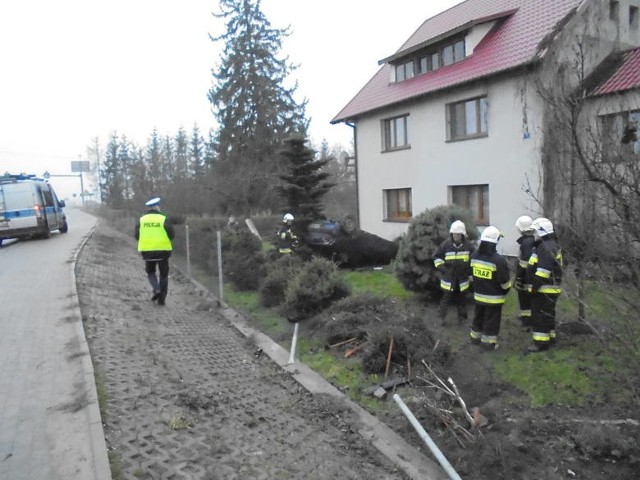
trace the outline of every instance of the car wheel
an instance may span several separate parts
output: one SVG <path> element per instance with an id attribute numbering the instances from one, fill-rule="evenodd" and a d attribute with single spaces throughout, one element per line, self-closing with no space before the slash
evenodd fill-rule
<path id="1" fill-rule="evenodd" d="M 60 226 L 59 231 L 61 233 L 67 233 L 68 231 L 68 225 L 66 220 L 64 220 L 62 225 Z"/>
<path id="2" fill-rule="evenodd" d="M 45 222 L 45 228 L 43 232 L 41 233 L 39 237 L 43 239 L 47 239 L 50 238 L 51 234 L 48 223 Z"/>

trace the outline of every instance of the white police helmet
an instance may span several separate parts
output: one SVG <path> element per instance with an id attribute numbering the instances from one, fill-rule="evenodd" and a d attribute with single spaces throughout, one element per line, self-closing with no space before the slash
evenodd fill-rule
<path id="1" fill-rule="evenodd" d="M 285 223 L 289 223 L 293 222 L 294 218 L 293 214 L 287 213 L 283 216 L 283 222 Z"/>

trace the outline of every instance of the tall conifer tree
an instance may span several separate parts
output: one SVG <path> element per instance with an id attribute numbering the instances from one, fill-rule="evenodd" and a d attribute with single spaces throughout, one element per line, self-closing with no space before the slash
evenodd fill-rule
<path id="1" fill-rule="evenodd" d="M 219 65 L 213 69 L 214 84 L 208 96 L 218 123 L 215 178 L 217 195 L 223 210 L 247 213 L 261 209 L 274 208 L 279 201 L 272 187 L 279 182 L 279 175 L 283 170 L 277 154 L 277 147 L 285 136 L 294 133 L 305 135 L 308 124 L 305 114 L 306 101 L 298 104 L 294 98 L 297 83 L 290 88 L 286 86 L 289 74 L 296 68 L 285 58 L 279 58 L 283 38 L 289 34 L 289 29 L 274 29 L 261 10 L 261 0 L 220 0 L 221 13 L 214 15 L 225 22 L 225 33 L 217 37 L 211 37 L 214 42 L 225 42 Z"/>
<path id="2" fill-rule="evenodd" d="M 296 218 L 296 228 L 300 234 L 304 236 L 308 225 L 315 220 L 324 218 L 322 202 L 323 196 L 335 185 L 327 181 L 329 173 L 322 171 L 329 159 L 315 160 L 315 152 L 306 146 L 304 138 L 295 134 L 285 139 L 283 148 L 280 153 L 285 162 L 287 172 L 280 177 L 285 182 L 276 189 L 286 200 L 286 211 L 294 214 Z"/>

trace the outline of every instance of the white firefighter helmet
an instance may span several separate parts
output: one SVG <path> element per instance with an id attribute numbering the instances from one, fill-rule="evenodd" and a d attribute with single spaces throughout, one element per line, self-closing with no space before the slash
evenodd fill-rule
<path id="1" fill-rule="evenodd" d="M 520 233 L 526 232 L 532 230 L 532 223 L 533 221 L 531 217 L 527 215 L 523 215 L 523 216 L 518 217 L 515 223 L 516 228 L 517 228 Z"/>
<path id="2" fill-rule="evenodd" d="M 283 223 L 288 223 L 286 224 L 293 222 L 294 218 L 293 214 L 287 213 L 283 216 Z"/>
<path id="3" fill-rule="evenodd" d="M 449 232 L 452 234 L 459 234 L 466 235 L 466 229 L 465 225 L 462 221 L 458 220 L 456 220 L 451 224 Z"/>
<path id="4" fill-rule="evenodd" d="M 546 218 L 542 217 L 535 219 L 532 223 L 532 227 L 534 231 L 541 237 L 554 233 L 554 228 L 552 222 Z"/>
<path id="5" fill-rule="evenodd" d="M 497 244 L 499 240 L 503 235 L 496 226 L 487 226 L 481 234 L 480 241 L 490 242 L 491 243 Z"/>

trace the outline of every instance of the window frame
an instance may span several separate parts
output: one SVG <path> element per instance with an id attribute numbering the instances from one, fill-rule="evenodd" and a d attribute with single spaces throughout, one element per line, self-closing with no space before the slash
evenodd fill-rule
<path id="1" fill-rule="evenodd" d="M 446 141 L 451 142 L 462 141 L 471 139 L 484 138 L 489 136 L 489 119 L 488 121 L 489 105 L 487 94 L 462 100 L 445 104 L 446 115 L 447 133 Z M 476 132 L 472 133 L 467 132 L 468 119 L 466 105 L 471 102 L 475 102 L 475 122 Z M 464 106 L 463 117 L 458 121 L 456 113 L 456 107 Z M 456 132 L 458 125 L 464 126 L 464 131 L 461 135 Z M 483 126 L 485 130 L 482 130 Z"/>
<path id="2" fill-rule="evenodd" d="M 635 163 L 640 155 L 640 109 L 636 109 L 613 113 L 599 116 L 600 138 L 602 152 L 614 152 L 614 155 L 603 156 L 603 160 L 616 163 L 631 161 Z M 622 139 L 625 133 L 625 129 L 633 125 L 636 127 L 636 142 L 622 143 Z"/>
<path id="3" fill-rule="evenodd" d="M 609 19 L 615 22 L 619 22 L 620 10 L 620 2 L 617 0 L 610 0 L 609 5 Z"/>
<path id="4" fill-rule="evenodd" d="M 382 152 L 389 152 L 411 148 L 409 126 L 409 113 L 398 115 L 381 120 L 382 142 Z M 397 123 L 399 120 L 403 121 L 403 143 L 398 143 L 398 132 Z"/>
<path id="5" fill-rule="evenodd" d="M 486 226 L 490 225 L 490 191 L 489 184 L 472 184 L 470 185 L 448 185 L 448 192 L 449 204 L 459 206 L 468 209 L 473 216 L 475 223 L 479 226 Z M 466 198 L 464 202 L 456 202 L 456 197 L 459 197 L 455 190 L 461 191 Z M 474 203 L 472 198 L 474 196 L 478 197 Z"/>
<path id="6" fill-rule="evenodd" d="M 412 188 L 408 187 L 404 188 L 383 189 L 383 222 L 409 222 L 413 218 L 412 205 Z M 404 203 L 405 210 L 401 210 Z M 395 212 L 390 210 L 395 207 Z M 395 198 L 390 197 L 395 194 Z M 404 194 L 404 198 L 400 197 Z"/>
<path id="7" fill-rule="evenodd" d="M 630 5 L 629 8 L 629 26 L 634 29 L 637 29 L 640 23 L 640 19 L 639 18 L 640 14 L 639 7 L 634 5 Z"/>
<path id="8" fill-rule="evenodd" d="M 418 75 L 428 73 L 464 60 L 466 57 L 466 38 L 463 36 L 457 36 L 430 48 L 424 49 L 409 58 L 405 57 L 402 61 L 392 65 L 395 70 L 395 81 L 397 83 L 411 79 Z M 445 64 L 445 52 L 449 49 L 451 50 L 450 61 Z M 413 63 L 413 71 L 411 75 L 407 75 L 407 65 Z M 457 57 L 461 54 L 461 58 Z M 425 61 L 423 66 L 423 58 Z M 401 76 L 398 72 L 402 72 Z M 425 70 L 422 69 L 425 65 Z"/>

